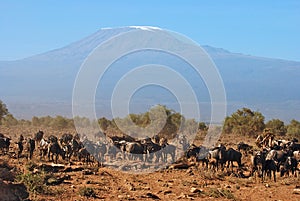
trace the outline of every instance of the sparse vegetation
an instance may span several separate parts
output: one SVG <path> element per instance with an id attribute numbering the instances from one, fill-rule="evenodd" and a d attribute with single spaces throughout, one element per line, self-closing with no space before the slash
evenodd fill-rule
<path id="1" fill-rule="evenodd" d="M 243 108 L 238 110 L 230 116 L 226 117 L 224 122 L 223 129 L 223 133 L 228 134 L 232 133 L 236 135 L 243 135 L 255 137 L 255 135 L 262 132 L 265 127 L 264 121 L 264 117 L 261 113 L 257 111 L 255 112 L 251 110 L 248 108 Z"/>
<path id="2" fill-rule="evenodd" d="M 287 136 L 291 138 L 300 138 L 300 122 L 296 120 L 293 119 L 287 127 Z"/>
<path id="3" fill-rule="evenodd" d="M 266 124 L 266 128 L 267 128 L 274 134 L 280 136 L 284 136 L 286 134 L 287 130 L 286 125 L 285 127 L 284 122 L 278 119 L 273 119 L 269 121 Z"/>
<path id="4" fill-rule="evenodd" d="M 206 194 L 210 197 L 216 198 L 220 198 L 222 197 L 227 199 L 236 200 L 237 200 L 230 190 L 222 188 L 210 188 L 208 192 Z"/>
<path id="5" fill-rule="evenodd" d="M 87 197 L 96 197 L 96 194 L 93 188 L 89 187 L 81 187 L 79 190 L 79 195 Z"/>
<path id="6" fill-rule="evenodd" d="M 35 174 L 30 172 L 28 173 L 26 173 L 18 175 L 17 178 L 18 181 L 24 183 L 28 191 L 32 192 L 34 194 L 47 194 L 50 192 L 45 184 L 45 174 L 43 173 L 39 173 Z"/>
<path id="7" fill-rule="evenodd" d="M 24 184 L 30 193 L 30 197 L 34 200 L 55 200 L 59 195 L 61 200 L 86 200 L 102 198 L 106 200 L 127 199 L 138 200 L 143 197 L 148 198 L 145 190 L 153 192 L 160 198 L 174 200 L 182 198 L 199 197 L 197 193 L 191 193 L 191 187 L 199 190 L 203 198 L 236 200 L 247 198 L 257 200 L 262 195 L 267 195 L 268 192 L 260 191 L 258 195 L 252 195 L 248 190 L 261 186 L 266 189 L 265 184 L 261 184 L 261 179 L 249 176 L 248 170 L 243 170 L 248 179 L 223 171 L 214 171 L 210 169 L 198 168 L 191 168 L 187 170 L 163 170 L 151 174 L 133 175 L 112 171 L 106 167 L 98 167 L 94 170 L 86 164 L 83 164 L 76 160 L 69 164 L 72 167 L 63 167 L 67 164 L 61 164 L 62 169 L 52 170 L 46 158 L 41 165 L 37 163 L 38 152 L 31 162 L 23 158 L 7 161 L 17 166 L 16 170 L 25 168 L 26 173 L 22 173 L 17 176 L 17 181 Z M 39 129 L 44 129 L 46 138 L 52 134 L 59 137 L 66 133 L 76 133 L 74 126 L 74 120 L 81 127 L 90 126 L 95 127 L 99 125 L 102 131 L 108 134 L 123 133 L 117 128 L 116 119 L 110 120 L 103 117 L 96 122 L 83 117 L 77 117 L 70 119 L 61 116 L 51 117 L 34 117 L 30 120 L 18 120 L 8 113 L 2 118 L 1 132 L 9 136 L 15 141 L 20 133 L 24 133 L 24 137 L 31 137 Z M 253 137 L 265 127 L 278 137 L 284 139 L 299 138 L 300 128 L 300 122 L 292 120 L 288 126 L 278 119 L 274 119 L 264 124 L 264 118 L 262 114 L 243 108 L 227 118 L 228 122 L 224 124 L 223 133 L 220 138 L 220 143 L 226 142 L 226 146 L 235 148 L 237 142 L 244 141 L 254 145 Z M 193 119 L 186 119 L 179 114 L 165 107 L 160 106 L 167 115 L 167 123 L 159 134 L 162 137 L 173 137 L 174 134 L 183 132 L 188 136 L 197 132 L 195 143 L 200 146 L 207 133 L 208 127 L 204 122 L 198 122 Z M 285 200 L 291 187 L 299 185 L 299 178 L 282 178 L 278 176 L 278 183 L 269 182 L 268 187 L 284 189 L 286 195 L 276 193 L 276 198 Z M 128 126 L 128 120 L 132 120 L 139 127 L 147 127 L 150 122 L 150 112 L 139 114 L 132 114 L 127 117 L 119 119 L 124 126 Z M 222 126 L 210 126 L 210 132 L 219 134 L 222 130 Z M 94 174 L 84 174 L 78 169 L 90 169 Z M 248 167 L 249 157 L 243 155 L 243 164 Z M 246 133 L 242 132 L 248 128 L 253 130 Z M 0 168 L 9 164 L 0 164 Z M 234 117 L 240 121 L 233 121 Z M 46 163 L 50 168 L 46 169 Z M 178 198 L 178 192 L 182 194 Z M 250 120 L 252 124 L 246 123 Z M 6 157 L 10 155 L 0 155 Z"/>

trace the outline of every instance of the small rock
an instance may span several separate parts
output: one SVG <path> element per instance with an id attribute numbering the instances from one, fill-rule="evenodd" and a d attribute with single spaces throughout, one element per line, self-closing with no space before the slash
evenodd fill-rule
<path id="1" fill-rule="evenodd" d="M 182 199 L 188 197 L 183 193 L 181 193 L 180 196 L 177 197 L 177 199 Z"/>
<path id="2" fill-rule="evenodd" d="M 190 189 L 191 194 L 192 193 L 201 193 L 202 191 L 203 190 L 193 187 Z"/>
<path id="3" fill-rule="evenodd" d="M 266 184 L 265 187 L 270 188 L 270 185 L 268 184 Z"/>
<path id="4" fill-rule="evenodd" d="M 171 194 L 173 192 L 170 190 L 166 190 L 165 192 L 164 190 L 164 195 Z"/>
<path id="5" fill-rule="evenodd" d="M 300 189 L 298 188 L 297 188 L 293 190 L 293 194 L 300 194 Z"/>
<path id="6" fill-rule="evenodd" d="M 149 198 L 155 199 L 156 200 L 160 200 L 160 198 L 156 195 L 152 193 L 148 193 L 145 195 Z"/>

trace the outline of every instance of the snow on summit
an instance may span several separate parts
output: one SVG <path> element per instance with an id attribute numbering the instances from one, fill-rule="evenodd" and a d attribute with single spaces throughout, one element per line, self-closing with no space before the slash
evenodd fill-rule
<path id="1" fill-rule="evenodd" d="M 158 30 L 162 30 L 162 29 L 158 27 L 148 26 L 128 26 L 128 28 L 137 29 L 148 31 Z M 105 28 L 101 28 L 101 30 L 105 30 L 116 29 L 112 27 L 107 27 Z M 121 28 L 127 28 L 125 27 L 118 27 Z"/>
<path id="2" fill-rule="evenodd" d="M 162 29 L 158 27 L 148 26 L 128 26 L 131 28 L 139 29 L 149 31 L 156 30 L 160 30 Z"/>

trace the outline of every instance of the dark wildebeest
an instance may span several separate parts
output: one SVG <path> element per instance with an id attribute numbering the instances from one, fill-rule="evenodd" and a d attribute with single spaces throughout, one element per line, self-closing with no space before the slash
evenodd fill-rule
<path id="1" fill-rule="evenodd" d="M 168 153 L 171 157 L 171 161 L 172 163 L 175 162 L 176 150 L 176 146 L 171 144 L 163 144 L 162 147 L 163 158 L 164 162 L 167 162 L 168 157 Z"/>
<path id="2" fill-rule="evenodd" d="M 48 142 L 53 143 L 57 143 L 58 142 L 58 138 L 56 136 L 52 135 L 51 134 L 48 138 Z"/>
<path id="3" fill-rule="evenodd" d="M 71 140 L 72 142 L 73 136 L 73 135 L 68 133 L 64 133 L 66 134 L 63 134 L 59 141 L 60 141 L 61 146 L 62 145 L 65 145 L 70 144 Z"/>
<path id="4" fill-rule="evenodd" d="M 187 158 L 195 158 L 197 162 L 202 162 L 202 166 L 206 165 L 207 168 L 208 166 L 208 154 L 209 150 L 205 147 L 203 146 L 199 146 L 199 147 L 193 144 L 189 147 L 189 148 L 185 154 Z"/>
<path id="5" fill-rule="evenodd" d="M 53 142 L 49 144 L 48 153 L 48 159 L 50 162 L 50 155 L 51 157 L 51 161 L 54 161 L 54 154 L 55 156 L 55 163 L 57 163 L 59 156 L 59 155 L 62 156 L 63 161 L 65 158 L 65 153 L 58 143 L 59 142 Z"/>
<path id="6" fill-rule="evenodd" d="M 82 142 L 78 141 L 77 139 L 73 138 L 71 142 L 72 152 L 72 153 L 76 158 L 78 155 L 78 153 L 81 148 L 83 148 L 83 146 Z"/>
<path id="7" fill-rule="evenodd" d="M 37 144 L 37 147 L 38 145 L 43 138 L 44 134 L 44 132 L 40 130 L 35 134 L 35 135 L 33 139 L 34 139 Z"/>
<path id="8" fill-rule="evenodd" d="M 223 163 L 221 162 L 225 161 L 221 158 L 220 157 L 224 156 L 226 151 L 226 147 L 223 145 L 219 145 L 221 146 L 216 147 L 209 151 L 207 156 L 208 162 L 211 166 L 212 167 L 216 169 L 217 170 L 218 170 L 219 162 L 221 165 L 223 169 Z"/>
<path id="9" fill-rule="evenodd" d="M 143 154 L 146 154 L 145 159 L 146 160 L 152 160 L 153 156 L 155 156 L 155 162 L 159 162 L 160 157 L 163 162 L 163 157 L 161 149 L 163 148 L 159 145 L 160 144 L 154 143 L 151 141 L 150 141 L 144 144 L 141 145 L 144 147 L 144 151 L 141 153 L 140 153 L 143 157 Z"/>
<path id="10" fill-rule="evenodd" d="M 131 159 L 138 158 L 142 161 L 143 161 L 143 156 L 145 153 L 145 148 L 141 143 L 137 142 L 128 142 L 127 144 L 126 142 L 125 149 L 128 156 L 128 159 L 133 160 Z"/>
<path id="11" fill-rule="evenodd" d="M 185 153 L 185 156 L 188 158 L 192 158 L 193 156 L 195 159 L 200 151 L 200 147 L 196 146 L 197 145 L 192 144 Z"/>
<path id="12" fill-rule="evenodd" d="M 298 163 L 298 161 L 293 157 L 289 156 L 289 158 L 288 156 L 285 162 L 284 161 L 283 167 L 280 172 L 280 176 L 282 177 L 285 173 L 289 176 L 289 172 L 291 171 L 293 176 L 294 175 L 295 175 L 297 169 Z"/>
<path id="13" fill-rule="evenodd" d="M 73 152 L 71 144 L 66 144 L 68 145 L 63 145 L 62 148 L 65 153 L 65 159 L 68 160 L 69 163 L 71 160 L 71 159 Z"/>
<path id="14" fill-rule="evenodd" d="M 292 151 L 290 154 L 286 151 L 280 150 L 273 150 L 269 151 L 269 152 L 266 157 L 269 159 L 271 159 L 275 161 L 276 163 L 277 171 L 279 171 L 281 165 L 283 165 L 283 164 L 286 160 L 288 156 L 288 155 L 292 155 Z"/>
<path id="15" fill-rule="evenodd" d="M 233 149 L 234 148 L 229 148 L 229 149 L 225 151 L 226 152 L 221 151 L 219 156 L 221 165 L 226 164 L 224 163 L 228 162 L 227 167 L 228 169 L 231 163 L 231 169 L 233 172 L 233 162 L 237 162 L 238 163 L 238 167 L 240 168 L 242 164 L 241 165 L 241 160 L 242 156 L 241 152 L 238 151 Z"/>
<path id="16" fill-rule="evenodd" d="M 265 158 L 267 153 L 265 152 L 267 151 L 258 151 L 258 152 L 254 154 L 251 158 L 251 165 L 252 163 L 251 171 L 251 175 L 254 176 L 254 173 L 258 173 L 258 176 L 261 177 L 262 177 L 262 169 L 265 162 Z"/>
<path id="17" fill-rule="evenodd" d="M 300 151 L 300 144 L 295 142 L 292 142 L 289 147 L 290 150 L 295 151 Z"/>
<path id="18" fill-rule="evenodd" d="M 29 158 L 31 161 L 33 154 L 33 153 L 35 149 L 35 140 L 30 138 L 29 138 L 27 142 L 27 149 L 29 153 Z"/>
<path id="19" fill-rule="evenodd" d="M 78 152 L 78 159 L 80 162 L 83 157 L 84 161 L 85 163 L 86 161 L 87 166 L 89 162 L 91 162 L 90 156 L 90 152 L 85 148 L 81 148 Z"/>
<path id="20" fill-rule="evenodd" d="M 262 167 L 262 181 L 264 181 L 265 174 L 269 176 L 270 180 L 271 179 L 272 172 L 273 174 L 274 182 L 276 182 L 276 176 L 277 166 L 275 161 L 276 155 L 277 155 L 276 150 L 272 150 L 268 153 L 267 154 L 265 160 Z"/>
<path id="21" fill-rule="evenodd" d="M 18 146 L 17 158 L 20 158 L 22 154 L 24 148 L 23 143 L 23 141 L 19 141 L 16 143 Z"/>
<path id="22" fill-rule="evenodd" d="M 274 182 L 276 182 L 276 174 L 277 168 L 276 164 L 274 160 L 270 160 L 266 159 L 265 162 L 265 163 L 262 170 L 262 181 L 264 181 L 264 173 L 269 176 L 270 180 L 271 178 L 271 174 L 273 171 L 273 173 Z"/>
<path id="23" fill-rule="evenodd" d="M 237 146 L 237 149 L 239 152 L 244 151 L 245 154 L 248 154 L 249 151 L 252 150 L 253 146 L 250 145 L 243 142 L 239 142 Z"/>
<path id="24" fill-rule="evenodd" d="M 107 152 L 107 146 L 106 144 L 101 142 L 97 142 L 95 146 L 95 152 L 94 156 L 96 160 L 101 164 L 99 165 L 103 165 L 103 163 L 105 160 L 105 158 L 104 157 Z"/>
<path id="25" fill-rule="evenodd" d="M 0 137 L 0 150 L 2 150 L 2 152 L 7 153 L 9 152 L 10 142 L 11 139 L 7 137 L 2 137 L 4 138 Z"/>

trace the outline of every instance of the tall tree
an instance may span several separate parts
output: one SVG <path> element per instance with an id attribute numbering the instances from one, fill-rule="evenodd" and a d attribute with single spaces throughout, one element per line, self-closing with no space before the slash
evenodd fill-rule
<path id="1" fill-rule="evenodd" d="M 300 122 L 296 120 L 293 119 L 287 127 L 287 134 L 289 137 L 296 138 L 300 139 Z"/>
<path id="2" fill-rule="evenodd" d="M 284 126 L 284 122 L 278 119 L 273 119 L 269 121 L 266 124 L 266 128 L 270 129 L 271 132 L 276 135 L 280 135 L 282 136 L 286 134 L 287 130 L 285 124 Z"/>
<path id="3" fill-rule="evenodd" d="M 224 124 L 223 127 L 223 132 L 226 133 L 231 133 L 239 135 L 243 135 L 254 136 L 259 133 L 262 132 L 265 127 L 264 121 L 264 117 L 261 113 L 256 111 L 256 112 L 252 111 L 248 108 L 243 108 L 238 110 L 230 116 L 225 118 Z"/>

